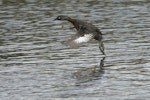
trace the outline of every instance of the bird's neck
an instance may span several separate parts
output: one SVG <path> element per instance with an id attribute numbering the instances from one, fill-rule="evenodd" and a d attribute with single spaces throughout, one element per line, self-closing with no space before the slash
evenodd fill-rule
<path id="1" fill-rule="evenodd" d="M 68 18 L 67 21 L 71 22 L 74 26 L 77 30 L 78 29 L 77 20 L 76 19 Z"/>
<path id="2" fill-rule="evenodd" d="M 71 18 L 69 17 L 68 16 L 67 21 L 68 21 L 72 23 L 76 22 L 74 21 L 76 20 Z"/>

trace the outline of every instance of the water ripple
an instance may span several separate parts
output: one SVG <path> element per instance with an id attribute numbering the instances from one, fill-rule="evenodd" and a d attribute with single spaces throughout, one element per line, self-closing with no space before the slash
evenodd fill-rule
<path id="1" fill-rule="evenodd" d="M 104 100 L 117 99 L 121 100 L 130 99 L 135 99 L 146 100 L 150 98 L 149 94 L 150 86 L 150 73 L 149 75 L 150 67 L 150 51 L 149 53 L 150 45 L 150 36 L 149 1 L 145 0 L 133 0 L 129 1 L 121 0 L 114 0 L 108 1 L 104 0 L 100 1 L 99 0 L 95 1 L 89 0 L 85 1 L 79 0 L 64 0 L 60 1 L 46 0 L 39 1 L 35 0 L 2 0 L 0 3 L 0 73 L 0 99 L 5 100 L 28 99 L 33 100 L 42 99 L 46 100 L 55 99 L 63 99 L 67 100 L 78 99 L 91 100 L 99 99 Z M 106 55 L 104 57 L 99 50 L 98 43 L 94 40 L 81 46 L 80 48 L 72 49 L 63 44 L 69 37 L 75 33 L 73 30 L 70 30 L 71 24 L 65 21 L 54 21 L 55 16 L 62 14 L 85 20 L 94 24 L 101 30 L 104 38 L 104 43 Z"/>

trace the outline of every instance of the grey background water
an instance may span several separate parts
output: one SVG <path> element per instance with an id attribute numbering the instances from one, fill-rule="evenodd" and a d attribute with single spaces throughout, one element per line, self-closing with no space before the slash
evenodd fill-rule
<path id="1" fill-rule="evenodd" d="M 28 0 L 0 0 L 0 99 L 3 100 L 82 100 L 146 100 L 150 100 L 150 4 L 149 0 L 99 0 L 95 1 L 91 0 Z M 82 19 L 92 23 L 98 27 L 103 33 L 106 57 L 101 54 L 98 47 L 98 43 L 94 40 L 88 43 L 83 44 L 80 48 L 71 49 L 63 44 L 75 31 L 70 30 L 71 24 L 65 21 L 54 21 L 54 18 L 61 14 L 71 16 L 74 18 Z"/>

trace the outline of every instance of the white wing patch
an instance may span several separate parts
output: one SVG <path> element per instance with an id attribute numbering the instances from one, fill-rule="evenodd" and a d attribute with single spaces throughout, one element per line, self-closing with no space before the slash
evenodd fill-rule
<path id="1" fill-rule="evenodd" d="M 93 34 L 86 34 L 83 36 L 79 37 L 74 40 L 74 42 L 78 44 L 90 41 L 93 37 Z"/>
<path id="2" fill-rule="evenodd" d="M 72 38 L 68 40 L 65 44 L 68 45 L 73 48 L 77 47 L 83 43 L 90 41 L 94 36 L 93 34 L 84 34 L 83 36 L 80 34 L 76 34 L 72 36 Z"/>

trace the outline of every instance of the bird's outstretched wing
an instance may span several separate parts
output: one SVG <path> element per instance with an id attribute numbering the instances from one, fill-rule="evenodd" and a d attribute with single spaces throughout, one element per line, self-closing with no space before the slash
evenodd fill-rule
<path id="1" fill-rule="evenodd" d="M 64 44 L 68 45 L 73 48 L 78 46 L 82 44 L 83 43 L 90 41 L 94 36 L 93 34 L 86 34 L 80 35 L 82 34 L 78 33 L 74 35 L 70 38 L 72 39 L 70 39 Z"/>

